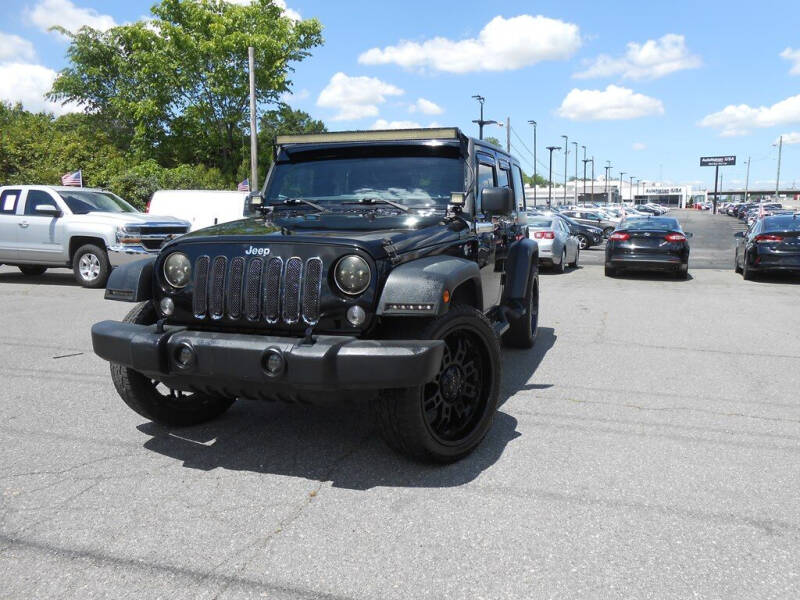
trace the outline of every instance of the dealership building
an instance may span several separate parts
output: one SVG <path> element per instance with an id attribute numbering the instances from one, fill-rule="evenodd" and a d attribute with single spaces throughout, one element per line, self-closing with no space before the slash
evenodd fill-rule
<path id="1" fill-rule="evenodd" d="M 609 180 L 607 186 L 605 180 L 594 180 L 594 187 L 591 181 L 584 182 L 580 180 L 567 182 L 566 193 L 563 185 L 552 189 L 552 204 L 557 205 L 565 204 L 570 205 L 589 203 L 617 203 L 621 201 L 642 204 L 650 202 L 668 206 L 684 208 L 694 203 L 707 201 L 708 193 L 689 184 L 678 184 L 655 182 L 634 182 L 632 186 L 629 181 L 623 180 L 621 187 L 619 180 Z M 549 187 L 538 186 L 536 190 L 537 204 L 541 205 L 547 202 Z M 529 205 L 533 194 L 533 188 L 527 187 L 525 191 Z"/>

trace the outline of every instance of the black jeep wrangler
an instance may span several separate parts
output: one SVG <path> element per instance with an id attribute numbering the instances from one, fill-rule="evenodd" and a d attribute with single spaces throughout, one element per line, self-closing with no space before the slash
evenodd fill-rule
<path id="1" fill-rule="evenodd" d="M 124 402 L 143 417 L 169 426 L 188 426 L 220 416 L 238 398 L 329 404 L 365 394 L 373 405 L 385 440 L 395 449 L 421 460 L 451 462 L 471 452 L 487 433 L 498 404 L 501 370 L 499 340 L 513 347 L 531 347 L 537 334 L 538 297 L 537 244 L 528 238 L 522 175 L 518 162 L 496 146 L 465 136 L 456 128 L 351 132 L 278 137 L 274 162 L 262 192 L 251 196 L 252 217 L 186 234 L 165 246 L 157 258 L 130 264 L 112 271 L 105 298 L 139 303 L 122 322 L 104 321 L 92 326 L 94 352 L 110 362 L 113 381 Z"/>

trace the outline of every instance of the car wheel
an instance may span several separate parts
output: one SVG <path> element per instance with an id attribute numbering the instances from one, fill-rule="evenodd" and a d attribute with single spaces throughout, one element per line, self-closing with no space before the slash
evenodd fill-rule
<path id="1" fill-rule="evenodd" d="M 579 246 L 581 250 L 584 250 L 590 247 L 590 241 L 587 236 L 581 234 L 577 236 L 579 242 Z"/>
<path id="2" fill-rule="evenodd" d="M 609 266 L 605 266 L 605 268 L 604 273 L 606 277 L 612 277 L 616 276 L 617 272 L 615 268 Z"/>
<path id="3" fill-rule="evenodd" d="M 529 348 L 533 346 L 538 330 L 539 293 L 538 278 L 538 274 L 534 268 L 530 274 L 528 286 L 526 292 L 524 304 L 526 309 L 526 314 L 517 319 L 512 319 L 509 323 L 510 327 L 502 336 L 503 343 L 507 346 L 517 348 Z"/>
<path id="4" fill-rule="evenodd" d="M 580 249 L 576 249 L 575 259 L 569 266 L 572 268 L 578 268 L 579 259 L 580 255 Z"/>
<path id="5" fill-rule="evenodd" d="M 86 244 L 78 249 L 73 258 L 73 270 L 76 281 L 84 287 L 91 288 L 101 288 L 105 286 L 107 280 L 111 270 L 110 265 L 106 251 L 93 244 Z"/>
<path id="6" fill-rule="evenodd" d="M 755 280 L 754 279 L 755 272 L 752 269 L 748 267 L 748 263 L 746 254 L 742 261 L 742 276 L 744 280 L 749 281 Z"/>
<path id="7" fill-rule="evenodd" d="M 558 273 L 564 273 L 566 269 L 566 250 L 562 250 L 561 258 L 559 264 L 554 266 L 555 271 Z"/>
<path id="8" fill-rule="evenodd" d="M 676 272 L 676 278 L 682 280 L 688 279 L 689 276 L 688 263 L 687 264 L 681 265 Z"/>
<path id="9" fill-rule="evenodd" d="M 736 253 L 734 263 L 734 267 L 735 273 L 742 273 L 742 269 L 739 264 L 739 260 L 738 253 Z"/>
<path id="10" fill-rule="evenodd" d="M 199 424 L 213 419 L 224 413 L 236 399 L 213 396 L 201 393 L 188 393 L 171 389 L 132 369 L 112 363 L 110 367 L 112 379 L 116 389 L 122 399 L 130 408 L 143 417 L 157 423 L 168 426 L 187 426 Z M 148 325 L 156 322 L 156 311 L 150 302 L 144 302 L 133 308 L 125 318 L 123 322 Z"/>
<path id="11" fill-rule="evenodd" d="M 24 276 L 38 276 L 43 274 L 47 271 L 47 267 L 38 265 L 22 265 L 17 266 Z"/>
<path id="12" fill-rule="evenodd" d="M 610 234 L 614 231 L 614 227 L 607 227 L 603 229 L 603 236 L 604 238 L 608 238 Z"/>
<path id="13" fill-rule="evenodd" d="M 377 421 L 383 437 L 391 448 L 414 459 L 427 462 L 448 463 L 456 461 L 472 452 L 479 444 L 490 428 L 498 403 L 501 372 L 499 343 L 490 322 L 480 311 L 468 306 L 454 306 L 443 316 L 434 320 L 423 330 L 421 339 L 441 339 L 446 343 L 440 370 L 435 379 L 425 385 L 402 389 L 382 391 L 374 404 Z"/>

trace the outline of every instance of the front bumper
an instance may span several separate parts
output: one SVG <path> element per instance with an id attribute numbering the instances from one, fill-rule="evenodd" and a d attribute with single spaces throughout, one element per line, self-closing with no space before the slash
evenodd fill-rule
<path id="1" fill-rule="evenodd" d="M 169 326 L 159 333 L 155 325 L 151 326 L 103 320 L 92 327 L 92 340 L 95 353 L 107 361 L 125 366 L 177 389 L 220 393 L 226 395 L 271 399 L 280 399 L 297 395 L 297 391 L 315 391 L 329 393 L 346 390 L 373 390 L 417 386 L 432 380 L 440 369 L 444 345 L 441 340 L 363 340 L 349 336 L 318 335 L 308 344 L 299 338 L 199 331 Z M 269 374 L 265 368 L 266 355 L 276 351 L 283 359 L 283 368 L 277 375 Z M 178 352 L 187 347 L 191 350 L 192 359 L 186 367 L 178 362 Z"/>
<path id="2" fill-rule="evenodd" d="M 141 259 L 158 256 L 159 250 L 151 250 L 141 245 L 130 245 L 116 244 L 107 247 L 107 252 L 110 264 L 113 267 L 124 265 Z"/>

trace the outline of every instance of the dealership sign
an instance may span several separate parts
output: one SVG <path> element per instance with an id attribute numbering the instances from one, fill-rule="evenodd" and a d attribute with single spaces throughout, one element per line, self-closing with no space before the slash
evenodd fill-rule
<path id="1" fill-rule="evenodd" d="M 700 166 L 716 166 L 714 167 L 723 166 L 732 166 L 736 164 L 736 156 L 715 156 L 713 157 L 700 157 Z"/>
<path id="2" fill-rule="evenodd" d="M 682 194 L 683 191 L 681 187 L 672 187 L 668 188 L 645 188 L 644 193 L 648 195 L 667 195 Z"/>

